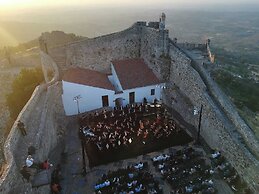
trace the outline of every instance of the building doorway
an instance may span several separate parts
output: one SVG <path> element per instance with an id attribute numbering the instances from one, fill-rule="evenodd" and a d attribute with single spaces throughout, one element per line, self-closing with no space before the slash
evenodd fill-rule
<path id="1" fill-rule="evenodd" d="M 109 105 L 109 100 L 108 95 L 104 95 L 106 96 L 102 96 L 102 106 L 104 107 L 108 107 Z"/>
<path id="2" fill-rule="evenodd" d="M 130 92 L 129 95 L 129 104 L 131 104 L 135 103 L 135 92 Z"/>

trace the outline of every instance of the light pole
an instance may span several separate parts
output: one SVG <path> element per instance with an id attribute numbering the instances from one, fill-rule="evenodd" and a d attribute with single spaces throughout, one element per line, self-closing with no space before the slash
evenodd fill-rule
<path id="1" fill-rule="evenodd" d="M 86 137 L 81 138 L 82 156 L 83 168 L 83 173 L 82 173 L 84 177 L 86 174 L 86 169 L 85 154 L 85 140 L 84 138 Z M 74 97 L 73 100 L 73 101 L 77 103 L 78 117 L 80 113 L 79 104 L 79 100 L 82 98 L 81 95 L 78 95 Z M 79 122 L 79 117 L 78 120 Z"/>
<path id="2" fill-rule="evenodd" d="M 83 166 L 83 171 L 82 175 L 84 176 L 88 173 L 86 173 L 86 169 L 85 154 L 85 139 L 84 138 L 86 137 L 83 137 L 81 141 L 82 152 Z"/>
<path id="3" fill-rule="evenodd" d="M 200 114 L 199 115 L 199 119 L 198 128 L 198 132 L 196 142 L 198 144 L 200 140 L 200 134 L 201 126 L 202 112 L 203 107 L 202 103 L 199 111 L 197 107 L 194 107 L 194 115 Z"/>
<path id="4" fill-rule="evenodd" d="M 79 99 L 83 98 L 80 96 L 82 95 L 78 95 L 74 97 L 73 100 L 73 101 L 77 103 L 78 116 L 80 114 L 79 103 Z"/>

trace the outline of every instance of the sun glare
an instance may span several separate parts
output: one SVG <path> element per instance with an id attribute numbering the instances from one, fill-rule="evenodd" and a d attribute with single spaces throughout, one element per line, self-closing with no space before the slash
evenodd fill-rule
<path id="1" fill-rule="evenodd" d="M 24 3 L 25 1 L 27 4 L 27 0 L 23 1 L 19 0 L 0 0 L 0 8 L 3 8 L 1 9 L 6 8 L 15 7 Z"/>
<path id="2" fill-rule="evenodd" d="M 8 43 L 12 45 L 17 45 L 18 43 L 18 41 L 9 33 L 3 28 L 0 26 L 0 37 L 4 38 L 6 41 L 6 42 L 10 42 Z"/>
<path id="3" fill-rule="evenodd" d="M 18 3 L 22 2 L 21 1 L 17 0 L 0 0 L 0 6 L 7 5 L 12 5 Z"/>
<path id="4" fill-rule="evenodd" d="M 6 4 L 11 1 L 7 0 L 0 0 L 0 5 Z"/>
<path id="5" fill-rule="evenodd" d="M 9 7 L 9 8 L 22 7 L 30 7 L 36 5 L 38 5 L 46 3 L 50 3 L 52 1 L 46 0 L 45 1 L 39 0 L 0 0 L 0 8 Z"/>

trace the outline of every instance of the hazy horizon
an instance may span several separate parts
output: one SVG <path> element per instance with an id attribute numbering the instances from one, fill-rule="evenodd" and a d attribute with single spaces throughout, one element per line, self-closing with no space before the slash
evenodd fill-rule
<path id="1" fill-rule="evenodd" d="M 42 32 L 58 30 L 83 36 L 89 37 L 93 37 L 122 30 L 130 26 L 135 22 L 140 20 L 147 21 L 157 21 L 161 12 L 165 12 L 168 15 L 167 20 L 167 25 L 173 35 L 185 40 L 190 41 L 190 37 L 195 37 L 194 40 L 204 39 L 200 31 L 197 30 L 195 24 L 188 24 L 189 21 L 195 22 L 200 26 L 206 26 L 202 28 L 204 34 L 208 34 L 206 27 L 211 24 L 205 21 L 208 17 L 212 22 L 215 20 L 227 20 L 227 25 L 231 24 L 231 18 L 231 14 L 239 13 L 238 18 L 244 22 L 244 20 L 255 20 L 254 13 L 258 19 L 259 2 L 252 0 L 247 1 L 241 0 L 235 1 L 233 0 L 226 2 L 222 0 L 208 2 L 204 0 L 199 0 L 194 3 L 189 0 L 179 1 L 181 0 L 148 0 L 143 3 L 131 2 L 127 0 L 122 4 L 117 4 L 118 0 L 109 1 L 110 4 L 102 4 L 103 0 L 91 1 L 84 1 L 74 0 L 72 4 L 71 1 L 58 0 L 53 3 L 49 0 L 40 0 L 36 1 L 28 0 L 0 0 L 0 48 L 4 45 L 16 46 L 20 43 L 32 40 L 40 36 Z M 185 34 L 181 32 L 185 29 L 197 36 L 189 36 L 185 38 L 180 36 Z M 259 27 L 253 21 L 253 27 Z M 245 18 L 241 17 L 244 11 Z M 248 17 L 246 13 L 250 14 Z M 223 17 L 225 14 L 227 17 Z"/>
<path id="2" fill-rule="evenodd" d="M 32 13 L 36 11 L 41 11 L 48 10 L 57 11 L 65 9 L 73 9 L 77 10 L 84 9 L 123 9 L 177 9 L 183 10 L 186 9 L 191 10 L 216 11 L 257 11 L 258 13 L 259 8 L 259 4 L 258 0 L 231 0 L 227 1 L 223 0 L 213 0 L 209 1 L 203 0 L 197 0 L 194 2 L 190 0 L 147 0 L 144 2 L 140 2 L 136 0 L 126 0 L 122 3 L 118 0 L 85 0 L 87 1 L 81 0 L 54 0 L 56 1 L 48 0 L 0 0 L 0 20 L 8 20 L 8 17 L 13 16 L 20 14 Z"/>

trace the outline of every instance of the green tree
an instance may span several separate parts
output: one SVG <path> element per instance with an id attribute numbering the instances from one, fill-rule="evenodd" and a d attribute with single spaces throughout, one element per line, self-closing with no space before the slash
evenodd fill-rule
<path id="1" fill-rule="evenodd" d="M 43 74 L 41 69 L 39 68 L 30 69 L 26 68 L 28 69 L 22 69 L 17 77 L 13 82 L 12 85 L 12 90 L 10 93 L 6 95 L 6 103 L 7 105 L 12 119 L 16 119 L 16 118 L 24 106 L 30 98 L 36 86 L 38 86 L 43 80 Z"/>

